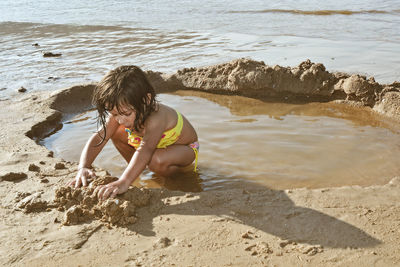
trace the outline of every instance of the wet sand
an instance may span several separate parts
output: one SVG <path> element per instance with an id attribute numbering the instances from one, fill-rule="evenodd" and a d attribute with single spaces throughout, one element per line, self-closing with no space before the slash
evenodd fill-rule
<path id="1" fill-rule="evenodd" d="M 90 266 L 257 266 L 276 265 L 347 266 L 352 265 L 395 266 L 400 264 L 398 252 L 400 248 L 400 177 L 392 177 L 387 184 L 367 187 L 356 186 L 316 189 L 298 189 L 274 190 L 242 181 L 241 189 L 218 190 L 195 193 L 187 193 L 162 189 L 133 189 L 116 199 L 100 203 L 91 194 L 91 189 L 70 190 L 63 186 L 76 175 L 77 163 L 56 158 L 44 147 L 34 142 L 55 129 L 65 114 L 80 113 L 90 107 L 90 97 L 94 84 L 65 89 L 56 93 L 40 92 L 21 94 L 18 99 L 2 101 L 1 118 L 0 193 L 2 225 L 1 229 L 0 264 L 23 266 L 68 266 L 80 264 Z M 297 67 L 289 68 L 277 66 L 271 67 L 256 61 L 241 59 L 224 64 L 202 68 L 181 70 L 174 74 L 163 74 L 149 71 L 148 75 L 158 92 L 193 89 L 286 101 L 326 101 L 370 108 L 391 120 L 399 120 L 400 84 L 381 85 L 365 77 L 340 73 L 330 73 L 320 64 L 304 62 Z M 95 169 L 100 181 L 109 176 L 105 170 Z"/>

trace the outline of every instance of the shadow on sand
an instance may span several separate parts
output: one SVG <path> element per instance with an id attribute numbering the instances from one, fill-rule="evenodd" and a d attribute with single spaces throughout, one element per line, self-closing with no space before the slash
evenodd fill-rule
<path id="1" fill-rule="evenodd" d="M 163 198 L 186 198 L 187 193 L 179 191 L 171 191 L 159 189 L 151 189 L 159 192 L 154 195 L 150 207 L 144 207 L 138 210 L 139 222 L 127 228 L 146 236 L 154 236 L 152 220 L 159 215 L 177 214 L 194 216 L 199 215 L 211 215 L 239 222 L 245 225 L 254 227 L 264 232 L 278 237 L 282 239 L 313 245 L 335 248 L 361 248 L 377 246 L 381 241 L 352 225 L 341 220 L 313 209 L 296 205 L 283 190 L 274 190 L 238 178 L 232 180 L 232 188 L 241 188 L 223 191 L 213 190 L 212 194 L 205 192 L 198 193 L 199 199 L 190 195 L 184 203 L 170 205 L 164 203 Z M 199 175 L 165 179 L 162 187 L 172 190 L 185 190 L 184 185 L 193 188 L 197 185 L 201 191 L 200 184 L 201 180 Z M 179 183 L 181 187 L 177 187 Z"/>

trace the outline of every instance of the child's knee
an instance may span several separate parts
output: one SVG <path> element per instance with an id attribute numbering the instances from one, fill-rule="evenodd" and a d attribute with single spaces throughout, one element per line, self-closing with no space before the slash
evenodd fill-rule
<path id="1" fill-rule="evenodd" d="M 163 157 L 161 157 L 155 153 L 152 158 L 148 167 L 151 171 L 156 172 L 154 173 L 164 174 L 168 172 L 168 165 L 166 161 L 161 158 Z"/>

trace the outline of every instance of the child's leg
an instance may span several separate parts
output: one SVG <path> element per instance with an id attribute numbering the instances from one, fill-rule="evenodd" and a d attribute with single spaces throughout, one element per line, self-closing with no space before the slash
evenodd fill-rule
<path id="1" fill-rule="evenodd" d="M 189 165 L 193 162 L 195 158 L 195 154 L 192 148 L 187 145 L 172 145 L 164 149 L 157 149 L 154 153 L 150 163 L 148 166 L 150 170 L 154 172 L 163 176 L 169 176 L 174 173 L 178 171 L 182 167 L 184 167 Z"/>
<path id="2" fill-rule="evenodd" d="M 128 134 L 125 130 L 125 127 L 121 126 L 119 126 L 119 127 L 111 138 L 114 145 L 127 162 L 128 162 L 128 164 L 132 157 L 135 152 L 135 148 L 129 145 L 128 142 Z"/>
<path id="3" fill-rule="evenodd" d="M 148 166 L 150 170 L 154 172 L 163 176 L 168 176 L 176 172 L 182 167 L 188 166 L 193 162 L 195 158 L 195 154 L 192 148 L 187 145 L 172 145 L 164 149 L 156 149 L 151 160 L 150 164 Z M 123 126 L 120 126 L 111 138 L 113 143 L 117 149 L 127 162 L 129 163 L 132 157 L 135 152 L 134 148 L 128 144 L 128 135 Z"/>

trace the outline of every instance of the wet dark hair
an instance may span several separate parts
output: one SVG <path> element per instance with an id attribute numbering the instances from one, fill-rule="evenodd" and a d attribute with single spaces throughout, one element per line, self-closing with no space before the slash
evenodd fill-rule
<path id="1" fill-rule="evenodd" d="M 132 65 L 127 66 L 121 66 L 111 71 L 103 77 L 103 78 L 97 85 L 94 91 L 92 102 L 96 107 L 98 112 L 98 118 L 97 116 L 98 125 L 102 126 L 104 130 L 104 135 L 100 144 L 105 140 L 106 134 L 106 121 L 109 111 L 116 108 L 119 114 L 124 114 L 121 106 L 123 105 L 133 109 L 136 115 L 133 125 L 134 131 L 139 131 L 143 126 L 145 121 L 152 112 L 156 110 L 158 105 L 154 89 L 148 80 L 144 72 L 139 67 Z"/>

